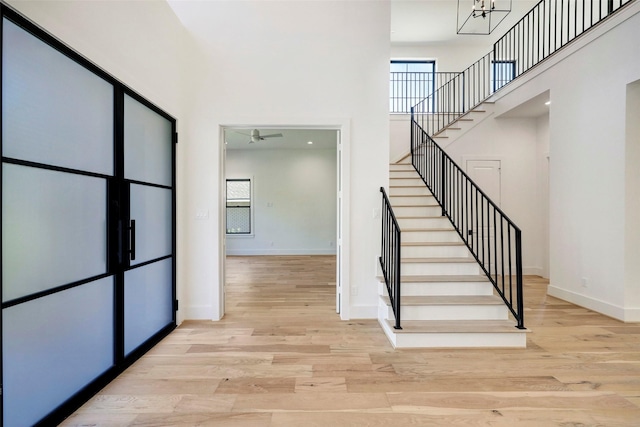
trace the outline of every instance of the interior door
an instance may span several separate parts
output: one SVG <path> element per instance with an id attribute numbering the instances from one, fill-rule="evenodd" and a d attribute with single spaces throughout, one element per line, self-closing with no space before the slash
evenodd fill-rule
<path id="1" fill-rule="evenodd" d="M 123 193 L 126 200 L 127 233 L 124 239 L 128 244 L 126 261 L 128 265 L 124 275 L 124 354 L 128 355 L 164 327 L 174 322 L 174 244 L 173 225 L 174 221 L 173 178 L 173 140 L 175 131 L 172 122 L 131 95 L 124 94 L 124 170 Z"/>

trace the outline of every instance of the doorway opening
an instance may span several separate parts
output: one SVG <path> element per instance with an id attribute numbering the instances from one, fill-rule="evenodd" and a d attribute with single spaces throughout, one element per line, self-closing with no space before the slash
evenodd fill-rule
<path id="1" fill-rule="evenodd" d="M 237 283 L 237 276 L 227 281 L 228 275 L 238 271 L 238 266 L 252 267 L 239 269 L 251 274 L 265 276 L 257 279 L 267 283 L 271 280 L 303 280 L 311 293 L 314 269 L 319 286 L 331 286 L 330 291 L 335 299 L 335 311 L 343 315 L 344 256 L 343 221 L 345 217 L 343 151 L 341 127 L 241 126 L 224 126 L 222 130 L 223 170 L 221 212 L 224 219 L 221 234 L 225 236 L 222 255 L 224 287 L 221 297 L 221 310 L 225 312 L 227 284 Z M 304 294 L 292 293 L 291 299 L 299 299 Z M 280 269 L 277 275 L 263 269 Z M 332 276 L 327 278 L 327 268 L 334 270 Z"/>

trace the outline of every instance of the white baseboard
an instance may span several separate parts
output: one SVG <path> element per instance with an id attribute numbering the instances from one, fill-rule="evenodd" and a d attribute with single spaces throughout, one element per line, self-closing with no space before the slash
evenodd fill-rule
<path id="1" fill-rule="evenodd" d="M 282 255 L 336 255 L 336 249 L 262 249 L 227 249 L 227 255 L 234 256 L 239 256 Z"/>
<path id="2" fill-rule="evenodd" d="M 548 295 L 552 296 L 577 305 L 605 315 L 621 321 L 631 321 L 625 319 L 625 309 L 607 302 L 593 298 L 571 291 L 555 287 L 556 286 L 549 285 L 547 291 Z M 634 313 L 640 317 L 640 309 L 635 309 L 636 313 Z"/>

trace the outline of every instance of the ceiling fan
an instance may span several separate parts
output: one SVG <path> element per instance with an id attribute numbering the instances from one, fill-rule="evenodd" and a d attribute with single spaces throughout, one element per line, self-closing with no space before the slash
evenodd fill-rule
<path id="1" fill-rule="evenodd" d="M 282 133 L 263 135 L 261 135 L 258 129 L 252 129 L 251 134 L 247 134 L 240 132 L 236 132 L 249 137 L 250 137 L 249 143 L 254 143 L 265 140 L 265 139 L 270 138 L 276 138 L 281 137 L 284 135 Z"/>

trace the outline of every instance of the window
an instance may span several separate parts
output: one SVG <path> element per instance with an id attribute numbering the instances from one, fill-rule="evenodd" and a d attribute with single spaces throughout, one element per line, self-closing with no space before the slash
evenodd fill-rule
<path id="1" fill-rule="evenodd" d="M 497 60 L 493 62 L 493 91 L 496 91 L 514 79 L 515 75 L 515 60 Z"/>
<path id="2" fill-rule="evenodd" d="M 390 113 L 409 113 L 412 107 L 435 91 L 434 90 L 435 61 L 410 61 L 392 60 L 390 64 Z"/>
<path id="3" fill-rule="evenodd" d="M 247 235 L 252 233 L 251 208 L 252 201 L 251 192 L 251 179 L 228 179 L 226 182 L 226 233 L 229 235 Z"/>

